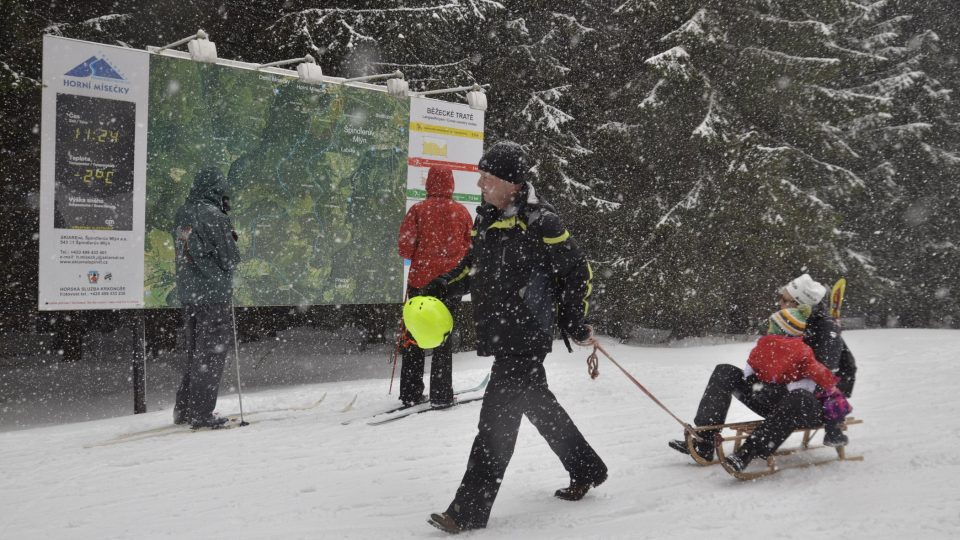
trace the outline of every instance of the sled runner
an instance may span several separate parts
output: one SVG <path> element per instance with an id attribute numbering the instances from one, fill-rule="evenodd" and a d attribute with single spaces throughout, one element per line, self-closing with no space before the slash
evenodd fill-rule
<path id="1" fill-rule="evenodd" d="M 862 461 L 864 456 L 847 456 L 843 445 L 835 448 L 837 456 L 829 459 L 824 459 L 785 466 L 780 466 L 775 463 L 775 458 L 826 447 L 819 445 L 811 445 L 812 440 L 822 426 L 798 429 L 794 433 L 802 433 L 803 437 L 799 447 L 784 449 L 779 449 L 767 459 L 767 470 L 752 472 L 738 472 L 729 467 L 725 460 L 726 454 L 723 443 L 732 443 L 732 453 L 739 449 L 743 441 L 747 439 L 756 427 L 760 425 L 761 420 L 706 426 L 693 427 L 694 432 L 721 430 L 716 436 L 715 445 L 717 459 L 710 461 L 704 460 L 694 449 L 694 436 L 689 430 L 686 434 L 686 441 L 692 457 L 699 464 L 705 466 L 720 463 L 729 474 L 740 480 L 750 480 L 770 475 L 784 469 L 801 468 L 839 461 Z M 842 429 L 846 430 L 849 426 L 864 423 L 860 418 L 848 417 L 842 425 Z"/>

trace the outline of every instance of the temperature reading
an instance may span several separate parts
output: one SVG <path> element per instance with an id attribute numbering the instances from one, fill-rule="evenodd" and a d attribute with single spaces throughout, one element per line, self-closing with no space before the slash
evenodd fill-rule
<path id="1" fill-rule="evenodd" d="M 106 185 L 113 185 L 112 178 L 115 171 L 98 168 L 93 169 L 86 169 L 80 172 L 76 173 L 75 177 L 80 177 L 85 184 L 92 185 L 96 181 L 101 182 Z"/>

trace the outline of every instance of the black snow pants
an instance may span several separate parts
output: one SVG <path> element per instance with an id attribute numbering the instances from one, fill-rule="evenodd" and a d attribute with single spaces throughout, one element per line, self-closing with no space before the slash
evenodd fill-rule
<path id="1" fill-rule="evenodd" d="M 494 502 L 515 448 L 521 420 L 524 415 L 545 439 L 553 452 L 557 455 L 572 481 L 591 483 L 606 478 L 607 467 L 586 440 L 549 389 L 542 356 L 496 356 L 491 369 L 491 377 L 485 392 L 479 418 L 478 431 L 471 450 L 466 471 L 456 495 L 446 512 L 463 528 L 481 528 L 486 526 Z"/>
<path id="2" fill-rule="evenodd" d="M 819 401 L 811 392 L 800 389 L 789 391 L 785 385 L 760 382 L 753 374 L 745 379 L 741 369 L 731 365 L 721 364 L 715 367 L 700 402 L 695 420 L 697 426 L 724 424 L 733 396 L 754 412 L 765 419 L 741 447 L 741 455 L 752 459 L 756 457 L 765 458 L 774 452 L 796 429 L 816 426 L 822 423 L 822 407 Z M 707 432 L 707 440 L 712 440 L 712 433 Z"/>
<path id="3" fill-rule="evenodd" d="M 430 402 L 437 404 L 447 404 L 453 402 L 452 371 L 452 340 L 449 336 L 442 344 L 434 349 L 431 358 L 430 389 Z M 424 385 L 423 381 L 425 358 L 424 350 L 415 345 L 411 344 L 402 349 L 402 362 L 400 380 L 400 400 L 406 403 L 419 402 L 424 390 Z M 456 319 L 461 301 L 459 297 L 443 299 L 444 303 L 450 311 L 452 316 Z M 409 298 L 423 294 L 421 289 L 409 288 L 407 293 Z"/>
<path id="4" fill-rule="evenodd" d="M 182 378 L 176 397 L 176 408 L 187 422 L 204 419 L 212 415 L 216 404 L 220 384 L 228 352 L 232 344 L 231 304 L 210 304 L 208 305 L 185 305 L 183 312 L 185 329 L 184 333 L 187 351 L 186 358 L 182 368 Z"/>

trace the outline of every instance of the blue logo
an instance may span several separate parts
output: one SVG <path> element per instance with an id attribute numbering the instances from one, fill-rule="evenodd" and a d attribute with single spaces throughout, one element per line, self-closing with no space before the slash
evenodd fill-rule
<path id="1" fill-rule="evenodd" d="M 86 60 L 69 71 L 64 75 L 73 77 L 82 78 L 90 77 L 96 79 L 126 81 L 105 58 L 93 56 Z"/>

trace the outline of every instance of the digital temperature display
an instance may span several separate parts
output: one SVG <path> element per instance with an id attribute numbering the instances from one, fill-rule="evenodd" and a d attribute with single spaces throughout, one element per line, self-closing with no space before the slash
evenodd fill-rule
<path id="1" fill-rule="evenodd" d="M 136 104 L 131 102 L 58 93 L 56 105 L 56 145 L 54 227 L 62 229 L 115 230 L 133 230 L 133 172 L 135 141 Z"/>

